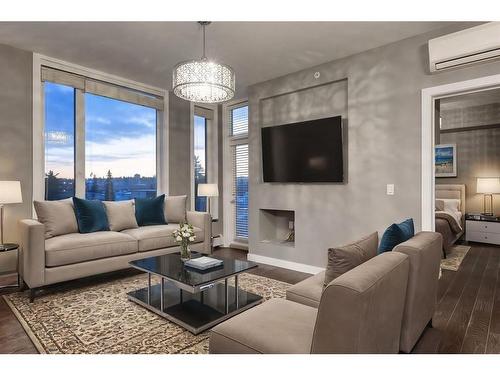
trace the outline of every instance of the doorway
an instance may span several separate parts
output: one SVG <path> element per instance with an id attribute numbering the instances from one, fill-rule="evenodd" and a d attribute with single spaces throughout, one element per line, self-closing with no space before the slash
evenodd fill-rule
<path id="1" fill-rule="evenodd" d="M 436 129 L 439 125 L 439 119 L 436 115 L 436 106 L 439 100 L 460 95 L 468 94 L 500 88 L 500 74 L 449 84 L 422 89 L 422 144 L 421 161 L 422 167 L 421 176 L 421 200 L 422 230 L 427 231 L 435 231 L 435 159 Z"/>

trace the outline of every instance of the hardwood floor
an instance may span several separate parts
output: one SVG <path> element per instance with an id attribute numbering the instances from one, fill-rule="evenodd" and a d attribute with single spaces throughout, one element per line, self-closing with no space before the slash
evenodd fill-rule
<path id="1" fill-rule="evenodd" d="M 444 270 L 439 283 L 438 302 L 432 328 L 427 328 L 414 349 L 414 353 L 500 353 L 500 246 L 481 246 L 474 244 L 457 272 Z M 0 297 L 0 353 L 36 353 L 36 350 L 20 324 L 3 299 Z M 310 276 L 307 274 L 267 265 L 260 265 L 252 273 L 293 284 Z M 59 288 L 71 288 L 114 278 L 119 278 L 137 271 L 123 271 L 94 277 L 62 284 Z M 246 251 L 235 249 L 224 248 L 216 250 L 218 256 L 246 259 Z M 1 283 L 9 281 L 2 278 Z"/>

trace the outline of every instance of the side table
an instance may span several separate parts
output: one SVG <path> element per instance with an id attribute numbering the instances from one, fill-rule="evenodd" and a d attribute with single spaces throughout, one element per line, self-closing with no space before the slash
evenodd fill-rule
<path id="1" fill-rule="evenodd" d="M 0 285 L 0 290 L 6 289 L 9 288 L 18 288 L 22 285 L 20 284 L 19 265 L 19 255 L 17 252 L 16 259 L 16 266 L 17 280 L 17 284 L 5 285 Z M 18 250 L 19 246 L 18 244 L 10 243 L 0 244 L 0 254 L 6 252 L 8 252 Z M 5 273 L 3 274 L 7 274 L 9 273 Z"/>

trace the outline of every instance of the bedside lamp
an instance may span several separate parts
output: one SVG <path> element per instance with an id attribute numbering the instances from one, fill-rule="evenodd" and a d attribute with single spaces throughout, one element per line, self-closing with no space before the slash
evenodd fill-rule
<path id="1" fill-rule="evenodd" d="M 19 181 L 0 181 L 0 251 L 4 249 L 3 225 L 4 221 L 4 211 L 3 209 L 5 204 L 22 203 L 22 199 L 21 186 Z"/>
<path id="2" fill-rule="evenodd" d="M 477 183 L 476 192 L 479 193 L 484 194 L 483 199 L 483 215 L 492 216 L 493 214 L 493 194 L 500 194 L 500 177 L 494 177 L 492 178 L 477 178 Z M 490 208 L 487 212 L 486 204 L 486 200 L 489 195 L 490 199 Z"/>
<path id="3" fill-rule="evenodd" d="M 217 197 L 219 196 L 218 185 L 216 184 L 199 184 L 198 187 L 198 196 L 203 197 L 207 197 L 207 212 L 211 214 L 210 205 L 210 198 L 213 197 Z"/>

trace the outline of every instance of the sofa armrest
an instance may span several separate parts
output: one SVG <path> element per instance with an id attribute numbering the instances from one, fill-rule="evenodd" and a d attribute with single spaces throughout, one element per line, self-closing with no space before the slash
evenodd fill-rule
<path id="1" fill-rule="evenodd" d="M 211 216 L 209 213 L 193 211 L 187 211 L 187 222 L 195 227 L 202 229 L 204 234 L 204 253 L 208 254 L 212 254 L 212 223 Z"/>
<path id="2" fill-rule="evenodd" d="M 19 257 L 20 273 L 23 279 L 31 289 L 44 285 L 45 263 L 45 228 L 43 224 L 35 220 L 27 219 L 19 221 L 20 242 Z"/>

